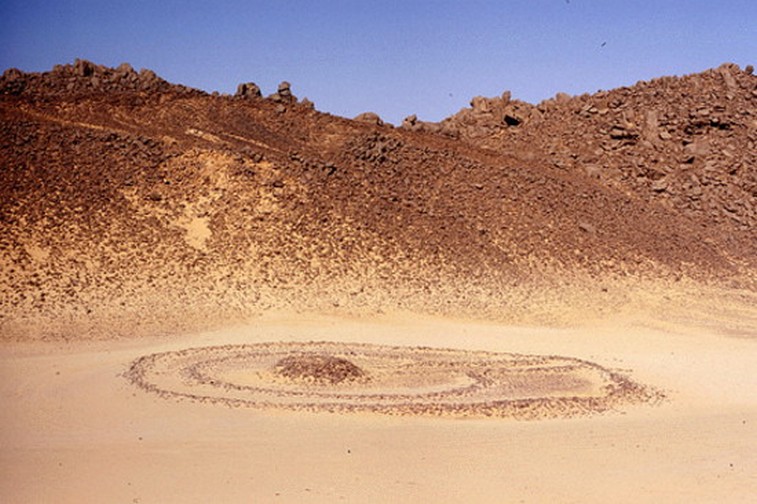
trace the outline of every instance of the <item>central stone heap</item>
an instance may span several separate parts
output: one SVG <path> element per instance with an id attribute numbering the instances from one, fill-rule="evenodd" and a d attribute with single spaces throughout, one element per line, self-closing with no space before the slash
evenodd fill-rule
<path id="1" fill-rule="evenodd" d="M 320 384 L 336 384 L 346 381 L 353 381 L 365 376 L 365 372 L 358 366 L 346 359 L 322 354 L 303 354 L 284 357 L 275 364 L 274 371 L 277 375 L 299 381 L 313 382 Z"/>

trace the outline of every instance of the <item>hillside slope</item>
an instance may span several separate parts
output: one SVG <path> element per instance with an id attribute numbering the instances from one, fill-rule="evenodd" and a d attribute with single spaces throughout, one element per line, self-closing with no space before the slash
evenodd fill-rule
<path id="1" fill-rule="evenodd" d="M 494 127 L 481 136 L 467 132 L 460 117 L 441 134 L 330 116 L 295 98 L 287 85 L 268 99 L 241 87 L 238 96 L 218 96 L 167 83 L 149 71 L 136 72 L 126 65 L 113 69 L 79 61 L 38 75 L 7 70 L 0 82 L 0 333 L 7 338 L 129 335 L 227 323 L 270 309 L 376 311 L 397 309 L 475 315 L 520 320 L 530 314 L 547 317 L 555 302 L 582 302 L 589 306 L 601 304 L 593 295 L 622 303 L 626 282 L 729 282 L 752 287 L 757 245 L 754 238 L 753 98 L 740 90 L 727 104 L 737 103 L 741 119 L 721 119 L 729 128 L 703 125 L 712 146 L 709 157 L 693 152 L 686 177 L 707 172 L 726 181 L 708 188 L 686 208 L 677 189 L 687 184 L 677 164 L 661 192 L 661 177 L 645 178 L 648 151 L 673 156 L 663 147 L 635 151 L 644 133 L 595 140 L 611 146 L 599 153 L 590 140 L 601 133 L 571 123 L 596 114 L 578 103 L 593 103 L 601 98 L 578 98 L 549 110 L 532 109 L 515 129 Z M 618 90 L 605 94 L 593 124 L 615 121 Z M 599 173 L 588 166 L 619 158 Z M 742 88 L 754 78 L 739 74 L 736 81 Z M 547 148 L 551 139 L 560 139 L 559 147 Z M 691 148 L 670 149 L 681 156 Z"/>

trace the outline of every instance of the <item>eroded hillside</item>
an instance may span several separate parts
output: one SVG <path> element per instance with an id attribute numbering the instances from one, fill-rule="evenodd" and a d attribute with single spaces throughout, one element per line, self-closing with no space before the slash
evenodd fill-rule
<path id="1" fill-rule="evenodd" d="M 714 283 L 751 287 L 754 269 L 755 137 L 754 77 L 730 67 L 692 77 L 665 80 L 668 95 L 640 87 L 575 98 L 561 98 L 535 107 L 507 100 L 474 100 L 474 108 L 448 120 L 446 125 L 396 128 L 370 120 L 353 121 L 319 112 L 308 101 L 298 101 L 287 84 L 265 99 L 253 85 L 241 86 L 236 96 L 213 95 L 165 82 L 150 71 L 136 72 L 126 65 L 113 69 L 79 61 L 38 75 L 7 70 L 0 81 L 0 308 L 2 336 L 62 338 L 74 333 L 98 336 L 139 334 L 226 323 L 272 309 L 368 311 L 405 310 L 491 316 L 515 320 L 532 315 L 549 319 L 556 303 L 621 304 L 628 295 L 621 286 L 640 281 Z M 722 100 L 678 91 L 688 80 L 724 79 Z M 691 105 L 711 100 L 707 113 Z"/>

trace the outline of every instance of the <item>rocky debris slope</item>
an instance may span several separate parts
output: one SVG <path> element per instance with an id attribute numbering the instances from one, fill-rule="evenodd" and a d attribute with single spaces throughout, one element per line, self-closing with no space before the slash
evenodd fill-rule
<path id="1" fill-rule="evenodd" d="M 618 89 L 573 97 L 563 94 L 535 105 L 512 99 L 508 91 L 498 98 L 474 97 L 469 107 L 438 124 L 423 123 L 412 115 L 402 126 L 411 129 L 437 131 L 495 151 L 513 153 L 529 158 L 543 159 L 558 168 L 573 173 L 583 173 L 606 185 L 631 193 L 644 200 L 657 202 L 707 227 L 718 227 L 725 233 L 733 233 L 749 241 L 757 240 L 757 80 L 749 66 L 744 71 L 734 64 L 724 64 L 719 68 L 683 77 L 664 77 Z"/>
<path id="2" fill-rule="evenodd" d="M 386 310 L 397 309 L 488 316 L 517 320 L 529 312 L 551 316 L 557 303 L 574 302 L 594 306 L 601 299 L 624 300 L 624 282 L 641 279 L 709 281 L 735 279 L 743 285 L 754 271 L 754 246 L 678 209 L 577 168 L 556 166 L 554 160 L 528 151 L 507 153 L 438 134 L 394 128 L 370 117 L 355 122 L 315 111 L 309 102 L 298 102 L 287 85 L 278 87 L 279 98 L 261 99 L 249 83 L 236 97 L 211 95 L 150 77 L 133 81 L 131 72 L 78 62 L 40 75 L 7 71 L 0 80 L 0 329 L 3 337 L 66 337 L 73 334 L 138 334 L 207 326 L 271 309 Z M 524 115 L 518 128 L 532 121 Z"/>

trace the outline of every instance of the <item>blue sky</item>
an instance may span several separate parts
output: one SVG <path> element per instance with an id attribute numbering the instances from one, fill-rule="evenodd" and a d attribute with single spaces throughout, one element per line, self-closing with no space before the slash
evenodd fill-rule
<path id="1" fill-rule="evenodd" d="M 137 68 L 151 68 L 167 80 L 210 91 L 233 92 L 240 81 L 255 81 L 269 95 L 281 80 L 290 80 L 295 95 L 312 99 L 319 110 L 349 117 L 370 110 L 396 124 L 412 112 L 427 120 L 439 120 L 466 106 L 473 95 L 496 96 L 509 89 L 514 97 L 535 103 L 560 91 L 576 94 L 612 88 L 663 75 L 678 75 L 696 72 L 730 61 L 740 65 L 757 64 L 757 1 L 753 0 L 625 0 L 500 0 L 496 1 L 332 0 L 323 1 L 161 0 L 94 1 L 90 0 L 0 0 L 0 69 L 15 67 L 28 71 L 42 71 L 80 57 L 113 67 L 125 61 Z"/>

